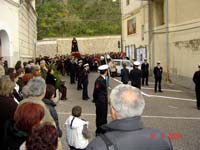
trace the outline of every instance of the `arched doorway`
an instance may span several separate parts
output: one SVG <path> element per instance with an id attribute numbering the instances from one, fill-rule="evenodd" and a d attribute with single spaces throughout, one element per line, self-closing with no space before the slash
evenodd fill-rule
<path id="1" fill-rule="evenodd" d="M 8 59 L 9 57 L 10 46 L 9 37 L 6 31 L 4 30 L 0 30 L 0 57 L 3 57 L 4 59 Z"/>

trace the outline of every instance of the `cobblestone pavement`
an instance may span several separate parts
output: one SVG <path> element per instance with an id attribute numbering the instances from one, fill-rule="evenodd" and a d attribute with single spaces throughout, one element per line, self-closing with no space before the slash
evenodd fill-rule
<path id="1" fill-rule="evenodd" d="M 178 134 L 182 136 L 177 139 L 171 139 L 175 150 L 200 150 L 200 111 L 197 110 L 195 106 L 196 106 L 195 94 L 193 90 L 183 88 L 173 84 L 168 84 L 164 82 L 162 87 L 163 89 L 163 93 L 154 93 L 153 86 L 154 86 L 152 78 L 150 82 L 149 86 L 142 87 L 142 91 L 144 92 L 146 104 L 143 116 L 145 127 L 150 127 L 159 128 L 167 134 L 165 136 L 174 134 L 176 135 Z M 90 73 L 89 78 L 89 85 L 88 89 L 90 98 L 87 102 L 82 100 L 82 91 L 77 91 L 76 89 L 77 85 L 75 84 L 71 85 L 69 82 L 69 77 L 67 76 L 62 79 L 66 81 L 67 91 L 67 101 L 60 101 L 57 107 L 61 128 L 62 126 L 63 134 L 62 140 L 63 150 L 69 150 L 66 142 L 66 132 L 64 127 L 64 123 L 67 117 L 71 114 L 71 110 L 73 106 L 78 105 L 82 106 L 83 110 L 82 118 L 87 119 L 90 123 L 89 127 L 93 135 L 94 139 L 95 123 L 95 107 L 93 102 L 92 104 L 92 95 L 94 84 L 94 82 L 98 75 L 97 73 Z M 119 77 L 114 79 L 110 79 L 110 84 L 111 88 L 119 84 Z M 110 115 L 108 115 L 109 122 L 111 119 Z M 110 88 L 108 91 L 110 92 Z"/>

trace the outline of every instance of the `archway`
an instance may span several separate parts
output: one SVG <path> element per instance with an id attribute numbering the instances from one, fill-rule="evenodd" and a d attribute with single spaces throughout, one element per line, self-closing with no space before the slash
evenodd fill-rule
<path id="1" fill-rule="evenodd" d="M 0 30 L 0 57 L 2 57 L 8 59 L 9 57 L 10 45 L 8 33 L 4 30 Z"/>

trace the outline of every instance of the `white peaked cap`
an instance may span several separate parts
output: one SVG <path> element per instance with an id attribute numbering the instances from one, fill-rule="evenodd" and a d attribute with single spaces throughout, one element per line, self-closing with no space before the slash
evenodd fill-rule
<path id="1" fill-rule="evenodd" d="M 108 69 L 108 65 L 102 65 L 98 67 L 98 70 L 107 70 Z"/>
<path id="2" fill-rule="evenodd" d="M 157 61 L 157 64 L 160 64 L 161 62 L 162 61 Z"/>
<path id="3" fill-rule="evenodd" d="M 135 61 L 134 64 L 135 66 L 139 66 L 140 64 L 140 62 L 139 61 Z"/>
<path id="4" fill-rule="evenodd" d="M 85 63 L 83 67 L 89 66 L 89 64 L 87 62 L 86 65 Z"/>

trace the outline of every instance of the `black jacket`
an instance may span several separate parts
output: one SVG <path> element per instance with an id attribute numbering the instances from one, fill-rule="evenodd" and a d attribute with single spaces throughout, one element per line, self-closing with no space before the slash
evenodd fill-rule
<path id="1" fill-rule="evenodd" d="M 135 69 L 131 70 L 130 75 L 131 85 L 138 88 L 141 88 L 141 81 L 142 75 L 142 71 L 137 68 L 133 68 Z"/>
<path id="2" fill-rule="evenodd" d="M 122 70 L 121 68 L 121 80 L 124 84 L 128 84 L 129 78 L 129 70 L 127 68 L 123 68 Z"/>
<path id="3" fill-rule="evenodd" d="M 141 65 L 142 75 L 144 76 L 148 76 L 149 74 L 149 64 L 148 63 L 144 63 Z"/>
<path id="4" fill-rule="evenodd" d="M 95 103 L 106 103 L 108 102 L 107 97 L 107 89 L 106 80 L 101 76 L 99 76 L 96 80 L 95 82 L 93 94 L 93 99 Z"/>
<path id="5" fill-rule="evenodd" d="M 55 110 L 56 104 L 54 102 L 48 99 L 43 99 L 43 101 L 49 109 L 50 113 L 56 124 L 56 125 L 59 135 L 60 138 L 62 135 L 62 130 L 60 128 L 59 124 L 58 115 L 56 109 Z"/>
<path id="6" fill-rule="evenodd" d="M 198 90 L 196 89 L 200 90 L 200 71 L 196 71 L 193 76 L 193 81 L 195 84 L 195 89 Z"/>
<path id="7" fill-rule="evenodd" d="M 153 70 L 154 74 L 154 78 L 157 79 L 162 79 L 162 75 L 163 69 L 161 66 L 160 69 L 157 65 L 155 68 L 154 66 L 154 72 Z"/>
<path id="8" fill-rule="evenodd" d="M 28 136 L 28 134 L 27 133 L 16 128 L 14 124 L 15 124 L 14 120 L 8 120 L 5 125 L 4 130 L 4 137 L 3 142 L 2 140 L 4 147 L 3 145 L 3 150 L 19 150 L 20 147 L 25 141 Z"/>
<path id="9" fill-rule="evenodd" d="M 46 84 L 49 84 L 54 86 L 55 88 L 56 83 L 56 79 L 52 74 L 48 73 L 46 77 Z"/>
<path id="10" fill-rule="evenodd" d="M 165 138 L 162 138 L 163 132 L 157 129 L 149 128 L 144 128 L 143 126 L 143 122 L 141 118 L 142 117 L 130 117 L 132 118 L 121 119 L 113 121 L 110 123 L 102 127 L 106 132 L 105 134 L 110 140 L 118 149 L 119 150 L 173 150 L 171 142 L 166 135 Z M 87 150 L 107 150 L 107 148 L 104 141 L 98 136 L 88 145 Z M 152 134 L 155 135 L 153 139 L 151 136 Z"/>

